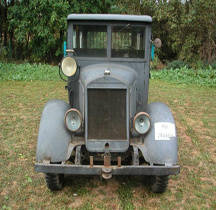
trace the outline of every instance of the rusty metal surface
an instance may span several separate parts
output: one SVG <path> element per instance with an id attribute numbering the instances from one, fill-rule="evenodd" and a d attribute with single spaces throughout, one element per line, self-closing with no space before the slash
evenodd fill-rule
<path id="1" fill-rule="evenodd" d="M 104 167 L 102 169 L 102 177 L 105 179 L 110 179 L 112 176 L 112 168 Z"/>
<path id="2" fill-rule="evenodd" d="M 72 136 L 72 144 L 71 142 L 68 146 L 66 160 L 68 160 L 69 159 L 74 148 L 79 145 L 84 145 L 85 143 L 84 137 L 76 137 Z"/>
<path id="3" fill-rule="evenodd" d="M 109 167 L 111 163 L 111 159 L 109 154 L 105 154 L 104 157 L 104 165 L 105 167 Z"/>
<path id="4" fill-rule="evenodd" d="M 93 167 L 93 156 L 90 156 L 90 166 Z"/>
<path id="5" fill-rule="evenodd" d="M 121 140 L 127 140 L 126 125 L 126 89 L 88 89 L 88 139 L 108 139 L 112 140 L 116 139 Z"/>
<path id="6" fill-rule="evenodd" d="M 95 166 L 91 167 L 90 165 L 65 165 L 51 164 L 47 165 L 38 163 L 35 164 L 35 169 L 37 172 L 50 173 L 64 174 L 83 175 L 101 175 L 102 173 L 102 168 L 104 168 L 104 166 Z M 180 166 L 123 166 L 119 167 L 117 166 L 114 166 L 110 167 L 112 170 L 112 175 L 176 175 L 180 173 Z"/>
<path id="7" fill-rule="evenodd" d="M 118 157 L 118 167 L 121 167 L 121 157 Z"/>

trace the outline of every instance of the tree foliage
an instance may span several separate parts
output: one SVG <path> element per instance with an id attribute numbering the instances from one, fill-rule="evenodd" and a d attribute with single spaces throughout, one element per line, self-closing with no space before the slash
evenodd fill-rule
<path id="1" fill-rule="evenodd" d="M 66 18 L 69 13 L 106 13 L 129 14 L 148 15 L 152 16 L 154 21 L 153 28 L 153 38 L 160 37 L 163 43 L 162 48 L 157 52 L 159 57 L 162 61 L 179 59 L 187 61 L 191 63 L 196 63 L 198 59 L 208 63 L 216 60 L 216 4 L 211 0 L 156 0 L 85 0 L 81 1 L 75 0 L 61 0 L 57 1 L 53 0 L 1 0 L 0 7 L 0 21 L 1 25 L 0 30 L 0 52 L 6 52 L 1 48 L 8 49 L 9 45 L 9 40 L 12 44 L 12 55 L 14 59 L 23 60 L 50 62 L 59 60 L 62 55 L 62 46 L 63 42 L 66 38 Z"/>
<path id="2" fill-rule="evenodd" d="M 59 55 L 61 51 L 61 46 L 64 38 L 64 34 L 66 26 L 66 15 L 64 15 L 68 13 L 69 6 L 68 2 L 62 0 L 58 1 L 52 0 L 46 0 L 42 1 L 38 0 L 31 1 L 27 0 L 20 1 L 16 1 L 15 5 L 9 9 L 9 18 L 10 22 L 9 29 L 10 30 L 14 31 L 14 35 L 16 39 L 17 49 L 17 53 L 19 53 L 20 59 L 31 59 L 36 61 L 42 58 L 47 58 L 54 61 L 55 56 Z M 29 51 L 32 56 L 29 57 Z"/>
<path id="3" fill-rule="evenodd" d="M 177 59 L 186 60 L 192 63 L 196 63 L 197 60 L 201 60 L 211 62 L 216 59 L 216 5 L 214 1 L 210 0 L 170 0 L 169 1 L 163 0 L 138 0 L 134 1 L 130 0 L 120 0 L 119 5 L 121 13 L 134 14 L 144 14 L 151 15 L 154 21 L 153 28 L 153 33 L 154 37 L 160 37 L 163 43 L 162 50 L 160 50 L 159 57 L 163 60 L 170 60 Z"/>
<path id="4" fill-rule="evenodd" d="M 8 46 L 7 41 L 8 34 L 10 31 L 12 35 L 11 40 L 13 43 L 13 57 L 20 60 L 24 60 L 25 59 L 35 61 L 42 61 L 49 62 L 57 60 L 57 58 L 62 56 L 62 48 L 63 42 L 66 38 L 66 25 L 67 23 L 66 18 L 69 13 L 106 13 L 110 12 L 111 5 L 115 2 L 112 0 L 94 0 L 90 1 L 86 0 L 82 1 L 72 0 L 61 0 L 57 1 L 53 0 L 16 0 L 11 3 L 13 1 L 5 1 L 1 1 L 1 11 L 4 11 L 7 15 L 6 19 L 2 14 L 4 21 L 1 17 L 1 22 L 6 30 L 0 32 L 7 38 L 1 38 L 0 41 L 4 40 L 4 46 Z"/>

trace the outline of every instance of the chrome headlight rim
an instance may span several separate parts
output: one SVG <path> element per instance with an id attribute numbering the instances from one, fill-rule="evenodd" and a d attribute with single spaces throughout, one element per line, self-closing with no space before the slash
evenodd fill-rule
<path id="1" fill-rule="evenodd" d="M 71 56 L 67 56 L 65 57 L 61 60 L 61 64 L 60 67 L 61 65 L 61 70 L 64 75 L 68 77 L 71 77 L 75 75 L 77 71 L 78 67 L 76 60 Z M 68 62 L 73 62 L 73 64 L 69 63 L 72 65 L 74 65 L 74 67 L 71 66 L 71 68 L 73 68 L 69 73 L 66 71 L 69 71 L 65 69 L 66 67 L 64 65 L 65 61 L 69 59 L 71 59 L 71 61 L 69 60 Z"/>
<path id="2" fill-rule="evenodd" d="M 151 119 L 149 115 L 145 112 L 140 112 L 136 114 L 133 120 L 133 127 L 135 131 L 141 135 L 148 133 L 149 129 L 150 131 L 151 123 Z M 145 115 L 149 120 L 149 125 L 148 129 L 144 130 L 146 131 L 142 133 L 136 128 L 136 123 L 135 125 L 137 118 L 138 120 L 138 117 L 142 116 L 140 115 Z"/>
<path id="3" fill-rule="evenodd" d="M 68 110 L 65 114 L 65 124 L 68 130 L 72 132 L 76 132 L 77 131 L 81 128 L 82 122 L 82 116 L 80 112 L 76 109 L 74 108 L 72 108 Z M 73 130 L 69 128 L 67 120 L 67 117 L 70 112 L 76 112 L 78 115 L 80 119 L 80 123 L 78 127 L 77 128 Z"/>

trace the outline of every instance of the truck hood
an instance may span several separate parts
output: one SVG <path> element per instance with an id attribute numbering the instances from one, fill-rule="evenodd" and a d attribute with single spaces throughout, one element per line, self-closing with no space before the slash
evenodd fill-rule
<path id="1" fill-rule="evenodd" d="M 86 87 L 95 83 L 100 84 L 105 84 L 103 83 L 110 84 L 124 84 L 126 88 L 131 88 L 136 80 L 137 80 L 137 73 L 131 68 L 123 65 L 113 64 L 99 64 L 95 65 L 91 65 L 86 67 L 82 69 L 80 76 L 80 79 L 84 87 Z"/>

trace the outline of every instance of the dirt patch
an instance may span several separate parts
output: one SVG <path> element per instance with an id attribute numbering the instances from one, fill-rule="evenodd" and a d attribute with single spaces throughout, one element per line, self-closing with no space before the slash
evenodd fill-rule
<path id="1" fill-rule="evenodd" d="M 5 196 L 9 195 L 9 193 L 8 189 L 6 189 L 4 188 L 0 194 L 2 195 L 0 196 Z"/>
<path id="2" fill-rule="evenodd" d="M 116 200 L 119 200 L 117 191 L 119 186 L 119 182 L 114 178 L 110 179 L 112 180 L 102 180 L 104 181 L 98 180 L 97 183 L 98 187 L 93 189 L 92 188 L 92 192 L 95 196 L 92 198 L 92 202 L 95 203 L 99 202 L 99 201 L 105 205 L 105 206 L 109 206 L 110 205 L 109 201 L 113 200 L 112 206 L 116 206 Z"/>
<path id="3" fill-rule="evenodd" d="M 177 129 L 178 137 L 180 138 L 181 144 L 182 145 L 180 149 L 182 148 L 184 151 L 186 147 L 187 148 L 191 147 L 193 148 L 190 152 L 191 155 L 196 155 L 194 156 L 198 155 L 198 152 L 195 147 L 193 142 L 192 141 L 191 137 L 186 134 L 186 127 L 179 122 L 177 121 L 176 125 Z"/>
<path id="4" fill-rule="evenodd" d="M 84 198 L 82 197 L 77 196 L 76 198 L 75 196 L 73 202 L 68 204 L 68 208 L 73 208 L 71 209 L 77 208 L 83 205 L 84 201 L 83 203 Z"/>

